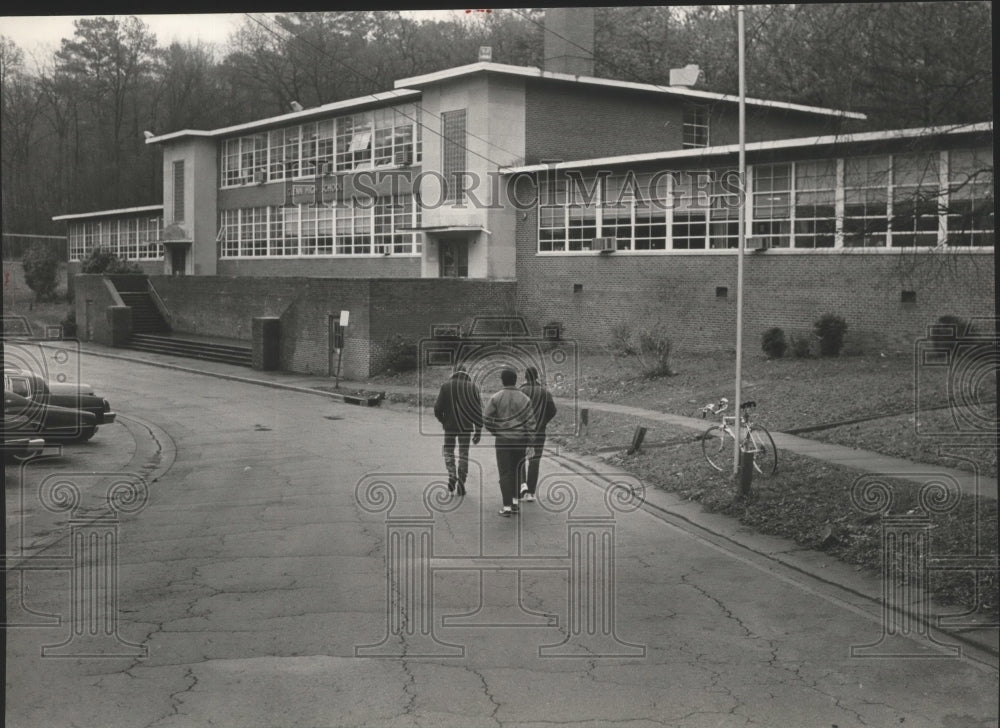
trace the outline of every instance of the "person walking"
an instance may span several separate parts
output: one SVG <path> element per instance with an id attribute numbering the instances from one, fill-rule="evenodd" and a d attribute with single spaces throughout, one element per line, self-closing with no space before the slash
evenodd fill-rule
<path id="1" fill-rule="evenodd" d="M 525 382 L 520 388 L 530 399 L 536 426 L 527 444 L 526 457 L 519 471 L 520 493 L 520 501 L 535 502 L 540 462 L 546 438 L 546 427 L 558 411 L 551 395 L 539 380 L 537 368 L 529 365 L 525 372 Z"/>
<path id="2" fill-rule="evenodd" d="M 468 472 L 468 460 L 470 441 L 474 444 L 478 444 L 481 437 L 483 409 L 481 398 L 478 390 L 463 366 L 459 365 L 448 380 L 441 387 L 434 408 L 435 416 L 444 428 L 444 442 L 442 451 L 448 474 L 448 491 L 466 495 L 465 485 Z"/>
<path id="3" fill-rule="evenodd" d="M 531 401 L 526 394 L 516 388 L 517 375 L 514 370 L 505 367 L 500 374 L 503 388 L 490 397 L 485 408 L 483 419 L 485 427 L 494 435 L 502 502 L 499 514 L 506 517 L 518 512 L 517 478 L 525 453 L 526 445 L 536 428 Z"/>

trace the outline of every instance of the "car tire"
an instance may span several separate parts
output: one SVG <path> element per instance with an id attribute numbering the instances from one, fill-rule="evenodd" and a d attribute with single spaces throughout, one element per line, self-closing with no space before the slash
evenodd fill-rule
<path id="1" fill-rule="evenodd" d="M 98 428 L 96 426 L 92 428 L 85 428 L 78 437 L 77 437 L 70 441 L 73 443 L 83 443 L 88 441 L 93 438 L 96 433 Z"/>

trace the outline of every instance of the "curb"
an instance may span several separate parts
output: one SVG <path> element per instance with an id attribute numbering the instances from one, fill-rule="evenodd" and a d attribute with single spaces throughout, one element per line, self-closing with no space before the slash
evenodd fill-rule
<path id="1" fill-rule="evenodd" d="M 808 553 L 840 563 L 836 558 L 807 547 L 798 547 L 781 552 L 763 550 L 756 542 L 767 539 L 791 542 L 779 537 L 766 536 L 738 528 L 731 533 L 725 533 L 708 525 L 697 513 L 682 513 L 666 504 L 651 503 L 648 497 L 643 497 L 640 509 L 661 520 L 681 528 L 675 521 L 682 521 L 696 535 L 695 529 L 740 549 L 748 551 L 759 558 L 782 566 L 828 587 L 832 587 L 864 600 L 870 605 L 870 611 L 864 610 L 874 619 L 874 613 L 881 614 L 884 604 L 878 589 L 869 585 L 845 583 L 846 579 L 821 576 L 806 559 L 796 555 Z M 975 638 L 972 633 L 975 628 L 964 627 L 965 632 L 935 626 L 930 620 L 921 624 L 961 644 L 963 649 L 956 659 L 965 659 L 996 671 L 1000 665 L 1000 646 L 995 642 Z M 547 453 L 560 464 L 579 474 L 586 474 L 609 484 L 607 467 L 603 473 L 594 467 L 596 458 L 589 456 L 569 455 L 561 451 L 556 453 L 546 448 Z M 665 500 L 678 499 L 680 503 L 689 503 L 668 492 L 654 488 L 646 488 L 646 494 L 651 490 Z M 910 608 L 896 609 L 915 623 L 920 615 Z M 941 605 L 934 603 L 934 615 L 949 614 Z M 727 516 L 718 516 L 738 524 L 737 520 Z M 871 577 L 859 576 L 856 581 L 867 580 Z M 611 470 L 619 470 L 624 474 L 629 472 L 612 466 Z M 981 629 L 993 631 L 993 627 L 985 626 Z M 841 602 L 850 604 L 841 598 L 836 599 Z"/>

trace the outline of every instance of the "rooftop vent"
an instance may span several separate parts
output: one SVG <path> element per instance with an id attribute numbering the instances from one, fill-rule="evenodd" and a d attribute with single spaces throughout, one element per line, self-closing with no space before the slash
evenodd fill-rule
<path id="1" fill-rule="evenodd" d="M 695 64 L 689 64 L 682 68 L 670 70 L 670 86 L 681 86 L 690 87 L 696 85 L 701 80 L 702 74 L 700 67 Z"/>

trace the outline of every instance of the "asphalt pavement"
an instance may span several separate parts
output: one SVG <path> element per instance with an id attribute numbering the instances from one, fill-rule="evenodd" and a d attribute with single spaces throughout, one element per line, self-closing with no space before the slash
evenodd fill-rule
<path id="1" fill-rule="evenodd" d="M 873 577 L 822 552 L 802 548 L 789 541 L 753 532 L 731 517 L 704 512 L 701 505 L 654 488 L 644 490 L 644 508 L 658 515 L 662 520 L 703 534 L 705 538 L 734 545 L 842 591 L 844 601 L 859 604 L 870 601 L 873 605 L 883 601 L 884 583 L 881 578 Z M 869 473 L 884 474 L 923 483 L 931 473 L 938 479 L 950 479 L 965 492 L 997 498 L 997 479 L 939 466 L 934 466 L 772 431 L 776 445 L 782 449 Z M 331 390 L 331 380 L 327 377 L 275 371 L 260 371 L 234 365 L 83 343 L 80 351 L 95 356 L 134 361 L 165 368 L 325 397 L 338 400 L 343 396 Z M 996 626 L 987 625 L 970 627 L 966 620 L 960 628 L 950 629 L 938 624 L 939 629 L 994 666 L 1000 664 L 1000 635 Z M 604 402 L 576 401 L 576 407 L 636 416 L 701 431 L 706 427 L 705 420 Z M 613 477 L 616 471 L 601 459 L 562 452 L 549 452 L 561 465 L 582 474 L 604 478 Z M 415 386 L 383 385 L 340 380 L 340 390 L 374 390 L 389 393 L 416 394 L 420 391 Z M 142 459 L 150 469 L 149 458 L 137 458 L 133 452 L 128 461 L 134 467 Z M 945 614 L 954 611 L 936 604 L 930 613 Z M 617 471 L 624 477 L 629 477 L 625 471 Z"/>

